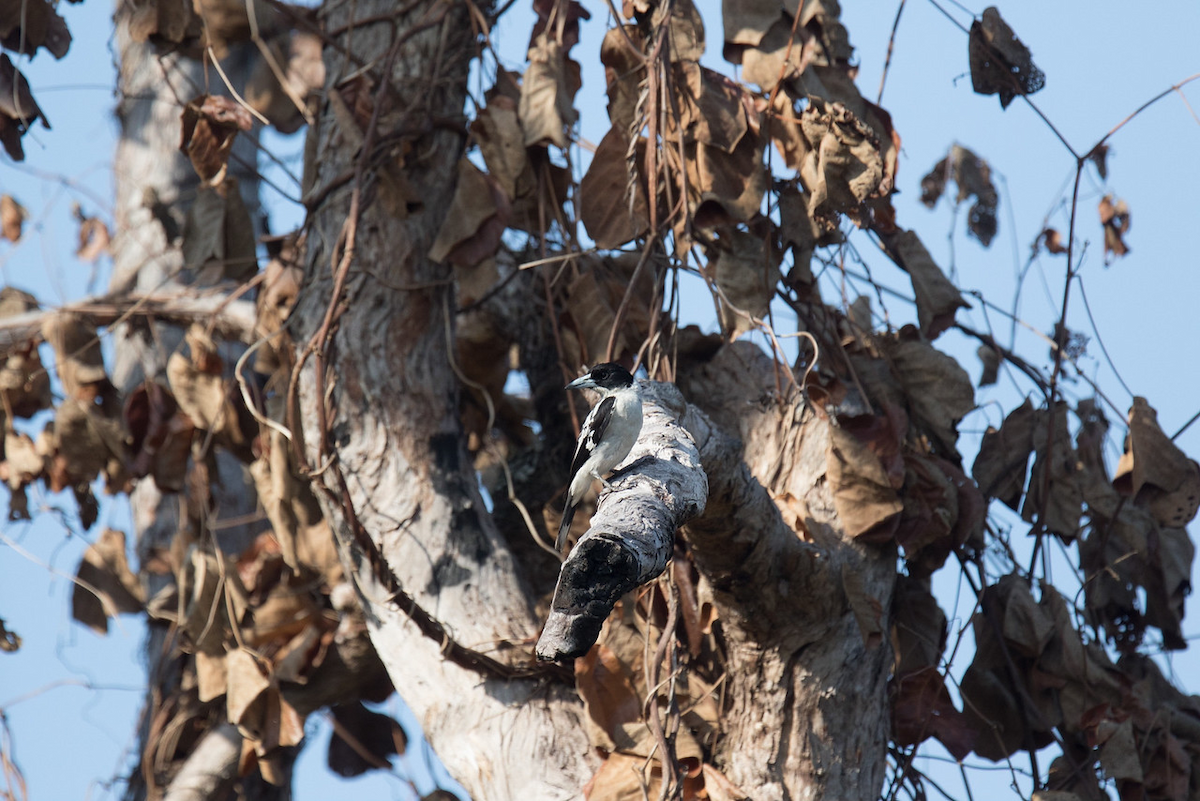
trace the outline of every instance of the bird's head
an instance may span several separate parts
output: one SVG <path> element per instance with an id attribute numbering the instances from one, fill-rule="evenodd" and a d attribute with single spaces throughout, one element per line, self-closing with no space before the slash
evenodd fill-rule
<path id="1" fill-rule="evenodd" d="M 566 385 L 566 389 L 580 389 L 587 388 L 605 392 L 609 392 L 626 387 L 632 386 L 634 379 L 631 373 L 619 364 L 613 363 L 603 363 L 594 366 L 588 373 Z"/>

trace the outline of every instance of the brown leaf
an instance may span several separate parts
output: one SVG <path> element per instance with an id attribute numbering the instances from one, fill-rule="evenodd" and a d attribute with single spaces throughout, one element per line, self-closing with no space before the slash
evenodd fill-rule
<path id="1" fill-rule="evenodd" d="M 68 51 L 72 38 L 65 21 L 57 12 L 54 5 L 43 0 L 24 0 L 18 4 L 9 2 L 0 14 L 0 45 L 10 50 L 33 57 L 40 46 L 59 59 L 63 58 Z"/>
<path id="2" fill-rule="evenodd" d="M 1164 528 L 1153 533 L 1148 541 L 1149 551 L 1146 578 L 1143 585 L 1146 592 L 1145 622 L 1162 631 L 1165 650 L 1183 650 L 1189 646 L 1181 630 L 1181 624 L 1185 611 L 1185 602 L 1192 589 L 1191 572 L 1195 554 L 1195 547 L 1186 531 L 1180 528 Z"/>
<path id="3" fill-rule="evenodd" d="M 575 665 L 576 686 L 593 727 L 589 728 L 593 745 L 610 751 L 615 749 L 623 725 L 639 721 L 641 717 L 641 701 L 627 667 L 607 645 L 599 643 L 592 647 L 586 655 L 576 660 Z"/>
<path id="4" fill-rule="evenodd" d="M 45 469 L 44 459 L 37 451 L 32 439 L 26 434 L 9 429 L 5 432 L 4 439 L 3 461 L 0 466 L 11 490 L 17 490 L 40 477 Z"/>
<path id="5" fill-rule="evenodd" d="M 906 397 L 912 420 L 929 439 L 935 453 L 955 462 L 961 460 L 955 446 L 958 437 L 957 422 L 975 407 L 974 392 L 970 377 L 954 358 L 942 353 L 926 342 L 916 339 L 902 339 L 890 343 L 886 350 Z"/>
<path id="6" fill-rule="evenodd" d="M 1068 253 L 1068 247 L 1063 242 L 1061 233 L 1053 228 L 1047 228 L 1043 230 L 1035 244 L 1035 249 L 1040 246 L 1044 246 L 1048 252 L 1055 255 L 1059 255 Z"/>
<path id="7" fill-rule="evenodd" d="M 648 768 L 644 758 L 620 753 L 611 753 L 601 764 L 599 768 L 582 790 L 586 801 L 642 801 L 647 797 L 657 797 L 661 781 L 661 768 L 655 764 Z"/>
<path id="8" fill-rule="evenodd" d="M 100 256 L 109 252 L 111 237 L 108 229 L 104 222 L 97 217 L 88 217 L 83 214 L 77 203 L 74 207 L 74 215 L 79 223 L 78 244 L 75 254 L 80 261 L 91 263 L 95 263 Z"/>
<path id="9" fill-rule="evenodd" d="M 1034 409 L 1028 397 L 1021 405 L 1007 416 L 999 430 L 990 427 L 984 435 L 980 449 L 972 468 L 972 474 L 984 496 L 997 498 L 1015 511 L 1019 509 L 1019 503 L 1024 486 L 1029 457 L 1034 447 L 1034 432 L 1043 420 L 1041 413 Z"/>
<path id="10" fill-rule="evenodd" d="M 0 370 L 0 389 L 6 393 L 10 410 L 14 417 L 31 417 L 39 411 L 51 407 L 52 399 L 49 374 L 42 364 L 37 348 L 31 344 L 26 347 L 17 347 L 11 350 Z"/>
<path id="11" fill-rule="evenodd" d="M 634 165 L 627 157 L 630 143 L 624 131 L 614 126 L 607 132 L 597 148 L 590 165 L 580 184 L 578 201 L 580 218 L 598 248 L 613 249 L 645 234 L 650 229 L 645 192 Z"/>
<path id="12" fill-rule="evenodd" d="M 194 654 L 198 697 L 202 704 L 217 699 L 226 693 L 229 680 L 226 665 L 226 653 L 209 654 L 203 651 L 199 651 Z"/>
<path id="13" fill-rule="evenodd" d="M 22 643 L 22 638 L 13 631 L 7 628 L 4 620 L 0 618 L 0 652 L 11 653 L 18 651 Z"/>
<path id="14" fill-rule="evenodd" d="M 947 619 L 931 592 L 929 579 L 900 574 L 897 578 L 896 586 L 892 601 L 891 634 L 894 661 L 893 674 L 898 675 L 912 674 L 926 668 L 938 668 L 945 648 L 947 633 Z"/>
<path id="15" fill-rule="evenodd" d="M 107 476 L 113 475 L 112 463 L 123 466 L 126 454 L 124 435 L 120 421 L 106 415 L 103 409 L 90 402 L 82 402 L 68 398 L 58 407 L 52 432 L 53 442 L 52 456 L 59 465 L 59 474 L 56 478 L 54 466 L 50 468 L 52 491 L 58 491 L 67 487 L 90 483 L 103 470 Z"/>
<path id="16" fill-rule="evenodd" d="M 1107 177 L 1107 159 L 1110 149 L 1107 144 L 1100 144 L 1092 149 L 1086 157 L 1093 162 L 1101 179 L 1106 181 Z"/>
<path id="17" fill-rule="evenodd" d="M 725 48 L 726 59 L 742 65 L 741 78 L 745 83 L 758 85 L 763 92 L 771 92 L 779 88 L 778 95 L 790 94 L 786 89 L 788 82 L 800 76 L 812 60 L 814 48 L 805 46 L 812 38 L 812 34 L 801 25 L 797 25 L 793 31 L 793 20 L 782 12 L 781 3 L 775 3 L 771 20 L 761 32 L 737 31 L 734 25 L 735 36 L 748 40 L 758 36 L 757 41 L 738 44 L 727 42 Z M 805 96 L 806 92 L 800 91 L 799 96 Z M 790 96 L 786 102 L 791 105 Z M 727 25 L 727 37 L 730 29 Z"/>
<path id="18" fill-rule="evenodd" d="M 1067 416 L 1067 404 L 1059 401 L 1054 412 L 1054 439 L 1051 448 L 1047 447 L 1048 430 L 1042 426 L 1032 434 L 1036 457 L 1030 473 L 1029 486 L 1021 510 L 1022 517 L 1027 522 L 1037 522 L 1067 542 L 1071 542 L 1079 532 L 1079 522 L 1083 504 L 1082 467 L 1071 442 Z"/>
<path id="19" fill-rule="evenodd" d="M 336 724 L 328 746 L 327 763 L 330 769 L 342 777 L 351 777 L 361 775 L 372 769 L 390 769 L 389 756 L 405 754 L 407 738 L 399 723 L 388 715 L 371 711 L 359 702 L 346 704 L 335 704 L 329 708 Z M 346 739 L 353 738 L 353 744 Z"/>
<path id="20" fill-rule="evenodd" d="M 695 225 L 701 228 L 711 228 L 724 224 L 748 221 L 759 213 L 763 196 L 768 186 L 769 180 L 763 160 L 764 141 L 760 136 L 748 134 L 743 136 L 731 154 L 701 142 L 685 144 L 686 165 Z"/>
<path id="21" fill-rule="evenodd" d="M 894 679 L 892 685 L 892 734 L 897 745 L 906 746 L 919 744 L 929 737 L 936 737 L 957 760 L 962 760 L 974 747 L 977 734 L 969 725 L 965 716 L 954 707 L 942 677 L 936 668 L 929 667 Z"/>
<path id="22" fill-rule="evenodd" d="M 604 64 L 608 99 L 608 114 L 613 128 L 627 133 L 633 124 L 640 90 L 640 83 L 644 76 L 644 58 L 645 38 L 636 25 L 625 25 L 620 28 L 613 27 L 607 30 L 601 46 L 600 60 Z"/>
<path id="23" fill-rule="evenodd" d="M 24 222 L 29 216 L 27 210 L 22 206 L 11 196 L 3 193 L 0 197 L 0 237 L 14 243 L 20 241 Z"/>
<path id="24" fill-rule="evenodd" d="M 955 539 L 956 525 L 959 516 L 958 489 L 942 469 L 938 461 L 921 455 L 909 453 L 905 458 L 906 470 L 905 485 L 901 494 L 904 510 L 894 536 L 912 570 L 923 576 L 939 568 L 954 548 L 961 544 Z"/>
<path id="25" fill-rule="evenodd" d="M 194 282 L 201 285 L 211 285 L 227 280 L 240 283 L 249 280 L 258 270 L 255 240 L 251 218 L 240 193 L 236 179 L 226 178 L 215 186 L 201 186 L 189 211 L 184 225 L 182 251 L 184 266 L 194 276 Z"/>
<path id="26" fill-rule="evenodd" d="M 675 0 L 670 6 L 671 14 L 668 24 L 667 38 L 669 58 L 672 63 L 683 61 L 698 62 L 705 51 L 705 31 L 702 17 L 691 0 Z"/>
<path id="27" fill-rule="evenodd" d="M 511 200 L 533 191 L 536 180 L 530 165 L 515 101 L 505 96 L 499 96 L 478 113 L 470 128 L 480 150 L 489 174 L 497 180 Z"/>
<path id="28" fill-rule="evenodd" d="M 207 183 L 220 183 L 225 171 L 234 140 L 238 131 L 250 131 L 253 126 L 253 119 L 249 111 L 237 102 L 229 98 L 210 95 L 201 95 L 188 102 L 181 115 L 182 132 L 180 150 L 187 154 L 200 178 Z"/>
<path id="29" fill-rule="evenodd" d="M 723 229 L 718 239 L 705 250 L 709 258 L 705 273 L 720 291 L 719 315 L 723 331 L 732 339 L 756 327 L 754 320 L 765 318 L 780 278 L 778 267 L 779 255 L 770 237 L 738 230 Z"/>
<path id="30" fill-rule="evenodd" d="M 810 103 L 799 118 L 806 146 L 799 168 L 800 177 L 812 197 L 809 207 L 818 213 L 845 212 L 858 222 L 860 207 L 867 199 L 889 190 L 884 184 L 885 174 L 880 142 L 876 133 L 846 107 L 817 100 Z"/>
<path id="31" fill-rule="evenodd" d="M 123 419 L 131 438 L 129 447 L 132 454 L 130 473 L 137 478 L 153 475 L 156 486 L 162 492 L 179 492 L 183 487 L 194 429 L 190 418 L 178 411 L 178 405 L 168 390 L 156 381 L 140 385 L 127 395 L 123 411 Z"/>
<path id="32" fill-rule="evenodd" d="M 692 138 L 731 154 L 750 128 L 750 122 L 747 116 L 747 97 L 740 84 L 714 71 L 692 65 L 684 71 L 688 76 L 687 91 L 681 98 L 684 107 L 682 124 L 688 129 Z"/>
<path id="33" fill-rule="evenodd" d="M 984 344 L 979 346 L 976 352 L 982 366 L 982 371 L 978 386 L 980 387 L 993 385 L 997 384 L 999 367 L 1002 361 L 1002 355 L 999 350 L 992 346 Z"/>
<path id="34" fill-rule="evenodd" d="M 511 215 L 511 209 L 503 190 L 498 183 L 464 157 L 459 163 L 457 185 L 450 209 L 429 252 L 430 258 L 438 262 L 447 262 L 461 266 L 473 266 L 494 254 L 499 245 L 501 236 Z"/>
<path id="35" fill-rule="evenodd" d="M 769 28 L 783 16 L 782 5 L 778 0 L 723 0 L 721 5 L 725 45 L 758 45 Z"/>
<path id="36" fill-rule="evenodd" d="M 47 317 L 42 328 L 42 336 L 55 350 L 56 371 L 68 397 L 79 398 L 89 391 L 89 386 L 107 380 L 100 345 L 95 326 L 82 316 L 69 313 L 59 313 Z"/>
<path id="37" fill-rule="evenodd" d="M 953 325 L 956 312 L 959 308 L 970 308 L 969 304 L 964 301 L 959 291 L 937 265 L 914 231 L 903 231 L 886 241 L 895 256 L 898 263 L 909 275 L 913 287 L 921 330 L 927 339 L 932 340 Z"/>
<path id="38" fill-rule="evenodd" d="M 1099 215 L 1104 231 L 1104 249 L 1106 265 L 1111 261 L 1110 254 L 1114 257 L 1120 257 L 1129 253 L 1130 249 L 1123 240 L 1123 236 L 1128 232 L 1131 226 L 1131 214 L 1127 203 L 1122 199 L 1114 202 L 1111 194 L 1103 197 L 1099 205 Z"/>
<path id="39" fill-rule="evenodd" d="M 518 110 L 526 146 L 552 144 L 565 151 L 569 143 L 568 130 L 579 118 L 573 106 L 573 98 L 579 86 L 578 65 L 566 56 L 566 49 L 543 32 L 532 44 L 528 53 L 529 64 L 523 78 Z"/>
<path id="40" fill-rule="evenodd" d="M 992 181 L 988 163 L 971 151 L 956 144 L 952 146 L 950 153 L 931 169 L 921 180 L 922 195 L 920 201 L 929 208 L 933 208 L 943 193 L 947 180 L 953 179 L 958 187 L 956 205 L 974 196 L 975 201 L 968 211 L 968 232 L 979 240 L 985 247 L 989 246 L 997 230 L 997 219 L 998 193 Z"/>
<path id="41" fill-rule="evenodd" d="M 24 161 L 24 154 L 20 138 L 32 127 L 35 121 L 40 119 L 46 129 L 50 129 L 50 124 L 34 99 L 27 80 L 23 74 L 15 68 L 7 54 L 0 53 L 0 143 L 13 161 Z"/>
<path id="42" fill-rule="evenodd" d="M 1195 516 L 1200 497 L 1196 482 L 1200 479 L 1196 463 L 1188 458 L 1160 428 L 1155 410 L 1143 397 L 1135 397 L 1129 413 L 1129 431 L 1125 445 L 1125 451 L 1119 461 L 1113 480 L 1114 487 L 1123 494 L 1132 497 L 1138 504 L 1149 506 L 1161 524 L 1179 527 L 1189 522 Z"/>
<path id="43" fill-rule="evenodd" d="M 704 790 L 711 801 L 749 801 L 750 796 L 732 783 L 725 775 L 706 762 L 702 767 L 702 776 L 704 783 Z"/>
<path id="44" fill-rule="evenodd" d="M 304 109 L 298 108 L 294 98 L 298 98 L 305 107 L 311 111 L 315 97 L 324 86 L 325 70 L 321 53 L 322 41 L 316 34 L 303 31 L 284 31 L 267 44 L 272 55 L 284 71 L 284 77 L 290 92 L 284 89 L 267 59 L 263 57 L 256 59 L 243 93 L 248 105 L 265 116 L 278 131 L 285 134 L 293 133 L 305 124 Z M 256 2 L 256 13 L 263 4 Z"/>
<path id="45" fill-rule="evenodd" d="M 213 554 L 193 549 L 183 567 L 177 574 L 179 582 L 178 599 L 179 608 L 178 623 L 184 636 L 183 649 L 188 652 L 203 651 L 212 655 L 224 654 L 227 641 L 232 641 L 232 626 L 230 622 L 230 606 L 239 623 L 245 613 L 247 602 L 233 563 L 221 566 Z M 235 671 L 234 665 L 231 661 L 227 666 L 232 676 Z"/>
<path id="46" fill-rule="evenodd" d="M 176 403 L 183 412 L 197 428 L 221 435 L 229 442 L 244 445 L 246 440 L 240 426 L 238 413 L 231 399 L 229 383 L 219 374 L 215 375 L 200 369 L 181 353 L 176 352 L 168 359 L 166 375 Z"/>
<path id="47" fill-rule="evenodd" d="M 887 424 L 864 437 L 856 436 L 855 431 L 863 431 L 872 423 L 887 419 L 863 416 L 869 418 L 865 423 L 856 418 L 839 418 L 845 423 L 830 428 L 830 441 L 826 456 L 827 477 L 839 518 L 849 535 L 870 542 L 886 542 L 895 532 L 904 505 L 896 492 L 903 481 L 903 467 L 899 472 L 899 483 L 885 441 L 902 436 L 903 428 L 898 432 Z"/>
<path id="48" fill-rule="evenodd" d="M 256 726 L 261 720 L 261 709 L 266 695 L 272 684 L 266 667 L 249 651 L 238 648 L 230 651 L 225 658 L 227 677 L 226 700 L 228 720 L 241 728 L 246 727 L 243 733 L 252 738 L 260 732 Z"/>
<path id="49" fill-rule="evenodd" d="M 1044 87 L 1045 74 L 1033 64 L 1030 51 L 1016 36 L 995 7 L 987 7 L 980 18 L 972 23 L 969 35 L 969 60 L 974 92 L 985 95 L 998 94 L 1002 108 L 1006 108 L 1015 96 L 1032 94 Z"/>
<path id="50" fill-rule="evenodd" d="M 140 583 L 129 567 L 126 556 L 124 532 L 106 529 L 86 551 L 76 573 L 77 579 L 88 586 L 74 585 L 72 597 L 72 617 L 101 634 L 107 633 L 107 618 L 122 612 L 129 613 L 141 611 L 146 596 Z"/>

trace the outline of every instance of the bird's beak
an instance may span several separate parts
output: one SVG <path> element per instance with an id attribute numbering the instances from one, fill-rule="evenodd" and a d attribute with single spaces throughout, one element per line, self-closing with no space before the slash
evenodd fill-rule
<path id="1" fill-rule="evenodd" d="M 576 379 L 565 386 L 565 389 L 574 389 L 595 388 L 595 384 L 589 374 Z"/>

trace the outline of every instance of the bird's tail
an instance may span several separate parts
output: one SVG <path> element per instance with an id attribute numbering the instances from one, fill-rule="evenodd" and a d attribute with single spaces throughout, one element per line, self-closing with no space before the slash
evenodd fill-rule
<path id="1" fill-rule="evenodd" d="M 555 549 L 561 555 L 566 544 L 569 532 L 574 515 L 576 506 L 568 500 L 563 513 L 561 522 L 556 540 Z"/>

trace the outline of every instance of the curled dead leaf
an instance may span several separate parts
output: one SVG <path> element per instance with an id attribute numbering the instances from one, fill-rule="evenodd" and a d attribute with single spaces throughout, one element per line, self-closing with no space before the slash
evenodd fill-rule
<path id="1" fill-rule="evenodd" d="M 959 308 L 971 308 L 959 291 L 938 266 L 914 231 L 907 230 L 884 240 L 897 262 L 909 275 L 913 287 L 921 330 L 927 339 L 933 340 L 954 324 L 955 314 Z"/>
<path id="2" fill-rule="evenodd" d="M 754 233 L 733 229 L 722 229 L 719 236 L 706 250 L 708 257 L 705 273 L 720 291 L 717 295 L 718 309 L 722 329 L 731 340 L 756 327 L 756 321 L 766 316 L 780 279 L 778 251 L 773 242 L 773 232 L 761 236 Z"/>
<path id="3" fill-rule="evenodd" d="M 1098 209 L 1100 220 L 1104 230 L 1104 248 L 1106 264 L 1110 261 L 1110 257 L 1120 257 L 1126 255 L 1130 250 L 1124 241 L 1123 236 L 1129 231 L 1131 224 L 1131 217 L 1128 205 L 1122 198 L 1114 202 L 1112 195 L 1105 195 L 1100 202 Z"/>
<path id="4" fill-rule="evenodd" d="M 193 203 L 188 212 L 183 231 L 182 253 L 185 267 L 191 274 L 193 282 L 200 285 L 211 285 L 227 280 L 240 283 L 249 280 L 258 270 L 254 232 L 249 212 L 241 195 L 236 179 L 226 178 L 215 185 L 201 186 Z"/>
<path id="5" fill-rule="evenodd" d="M 972 22 L 969 34 L 969 62 L 974 92 L 985 95 L 998 94 L 1002 108 L 1006 108 L 1015 96 L 1034 94 L 1045 85 L 1045 75 L 1033 62 L 1029 48 L 1016 36 L 994 6 L 985 9 L 981 18 Z"/>
<path id="6" fill-rule="evenodd" d="M 597 148 L 590 165 L 580 184 L 578 201 L 580 219 L 598 248 L 612 249 L 646 233 L 649 227 L 646 197 L 633 160 L 629 159 L 630 142 L 623 130 L 614 126 L 607 132 Z"/>
<path id="7" fill-rule="evenodd" d="M 180 150 L 188 156 L 194 168 L 204 182 L 218 183 L 224 174 L 237 131 L 250 131 L 253 126 L 253 119 L 247 109 L 230 98 L 211 95 L 200 95 L 187 103 L 181 115 L 182 132 Z"/>
<path id="8" fill-rule="evenodd" d="M 27 210 L 10 195 L 4 193 L 0 198 L 0 237 L 14 243 L 18 242 L 22 235 L 23 224 L 29 216 Z"/>
<path id="9" fill-rule="evenodd" d="M 130 569 L 126 556 L 125 533 L 107 528 L 87 550 L 77 570 L 76 577 L 79 581 L 73 588 L 72 601 L 72 617 L 101 634 L 107 633 L 107 618 L 120 613 L 141 612 L 145 597 L 145 593 L 139 581 Z"/>
<path id="10" fill-rule="evenodd" d="M 21 139 L 37 120 L 41 120 L 43 127 L 50 130 L 50 124 L 34 99 L 27 78 L 14 66 L 7 53 L 0 53 L 0 142 L 11 159 L 18 162 L 25 160 Z"/>
<path id="11" fill-rule="evenodd" d="M 461 266 L 473 266 L 494 254 L 500 243 L 500 238 L 511 216 L 511 207 L 503 190 L 496 180 L 482 171 L 469 160 L 464 158 L 459 161 L 457 185 L 450 209 L 429 252 L 430 258 L 438 262 L 448 262 Z"/>

